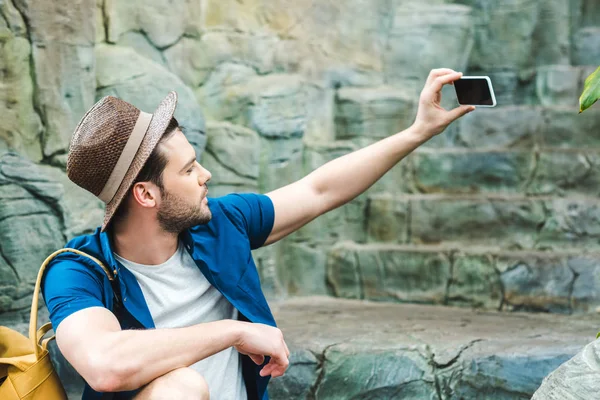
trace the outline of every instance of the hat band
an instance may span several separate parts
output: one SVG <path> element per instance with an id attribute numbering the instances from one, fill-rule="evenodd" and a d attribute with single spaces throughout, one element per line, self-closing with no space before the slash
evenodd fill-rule
<path id="1" fill-rule="evenodd" d="M 114 168 L 98 198 L 107 204 L 113 199 L 127 172 L 140 146 L 149 126 L 153 115 L 141 111 L 130 136 Z"/>

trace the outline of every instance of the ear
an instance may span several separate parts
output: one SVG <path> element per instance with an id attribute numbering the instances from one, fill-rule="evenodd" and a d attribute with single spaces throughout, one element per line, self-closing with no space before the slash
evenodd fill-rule
<path id="1" fill-rule="evenodd" d="M 141 206 L 145 208 L 152 208 L 157 206 L 160 198 L 160 190 L 158 186 L 151 182 L 139 182 L 133 185 L 132 190 L 134 201 Z"/>

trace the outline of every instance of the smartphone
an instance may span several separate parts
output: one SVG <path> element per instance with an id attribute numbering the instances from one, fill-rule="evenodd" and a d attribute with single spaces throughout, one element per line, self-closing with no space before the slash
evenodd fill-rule
<path id="1" fill-rule="evenodd" d="M 463 76 L 462 78 L 454 82 L 454 86 L 459 104 L 464 105 L 471 105 L 483 107 L 492 107 L 496 106 L 496 101 L 491 81 L 488 76 Z"/>

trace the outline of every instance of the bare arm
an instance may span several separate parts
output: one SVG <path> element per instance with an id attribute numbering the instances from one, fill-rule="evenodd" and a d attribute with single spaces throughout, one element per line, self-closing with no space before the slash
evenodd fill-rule
<path id="1" fill-rule="evenodd" d="M 432 70 L 420 96 L 418 113 L 414 124 L 409 128 L 364 148 L 336 159 L 320 167 L 299 181 L 269 193 L 275 209 L 275 221 L 272 231 L 265 244 L 269 244 L 279 240 L 319 216 L 350 201 L 365 191 L 408 154 L 420 145 L 441 132 L 453 121 L 474 109 L 470 106 L 463 106 L 447 111 L 440 106 L 442 86 L 460 78 L 462 74 L 446 69 Z"/>
<path id="2" fill-rule="evenodd" d="M 122 331 L 116 318 L 109 310 L 99 307 L 92 307 L 77 312 L 66 318 L 59 326 L 56 333 L 58 346 L 65 357 L 93 389 L 102 392 L 113 392 L 137 389 L 157 378 L 177 368 L 186 367 L 229 347 L 234 346 L 243 354 L 248 354 L 256 363 L 262 363 L 265 355 L 272 356 L 270 363 L 263 368 L 263 375 L 281 376 L 288 365 L 289 352 L 279 329 L 260 324 L 253 324 L 231 320 L 223 320 L 175 329 L 129 330 Z"/>

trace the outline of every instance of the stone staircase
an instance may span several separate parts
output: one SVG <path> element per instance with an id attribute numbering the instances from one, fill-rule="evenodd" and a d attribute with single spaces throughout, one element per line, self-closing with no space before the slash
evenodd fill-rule
<path id="1" fill-rule="evenodd" d="M 591 109 L 578 116 L 575 110 L 561 106 L 512 105 L 474 112 L 409 156 L 377 184 L 349 204 L 318 219 L 280 243 L 255 254 L 278 321 L 292 349 L 291 367 L 285 377 L 273 380 L 269 391 L 274 399 L 529 399 L 544 377 L 594 339 L 599 327 L 596 316 L 600 309 L 600 168 L 600 109 Z M 377 139 L 362 135 L 346 135 L 332 143 L 306 146 L 301 162 L 287 164 L 282 170 L 308 172 L 327 161 Z M 309 297 L 318 294 L 337 298 Z"/>
<path id="2" fill-rule="evenodd" d="M 150 112 L 170 89 L 179 92 L 178 119 L 187 127 L 186 134 L 212 175 L 211 195 L 248 191 L 268 192 L 300 178 L 326 162 L 410 126 L 414 118 L 418 93 L 430 69 L 442 66 L 492 77 L 499 107 L 471 113 L 410 155 L 362 196 L 306 226 L 282 242 L 255 252 L 264 288 L 292 351 L 291 366 L 285 377 L 273 380 L 269 391 L 274 399 L 526 399 L 537 389 L 543 377 L 596 337 L 600 280 L 600 109 L 597 105 L 578 116 L 577 101 L 584 78 L 596 68 L 600 53 L 600 10 L 595 0 L 384 0 L 313 1 L 306 0 L 253 3 L 234 0 L 209 0 L 181 3 L 172 14 L 160 15 L 141 1 L 88 2 L 75 6 L 56 0 L 78 16 L 47 24 L 43 16 L 57 14 L 33 3 L 19 7 L 26 19 L 11 11 L 13 1 L 0 11 L 8 22 L 7 45 L 3 54 L 15 79 L 5 82 L 22 96 L 4 108 L 12 122 L 7 146 L 21 154 L 0 157 L 0 262 L 2 323 L 24 330 L 32 283 L 42 259 L 72 236 L 92 230 L 102 218 L 102 204 L 69 183 L 64 173 L 68 133 L 96 96 L 117 95 Z M 53 348 L 54 360 L 72 399 L 79 398 L 82 381 Z M 454 107 L 452 88 L 444 92 L 445 106 Z M 140 18 L 114 18 L 134 11 Z M 99 21 L 95 40 L 92 27 Z M 68 29 L 55 29 L 68 21 Z"/>

